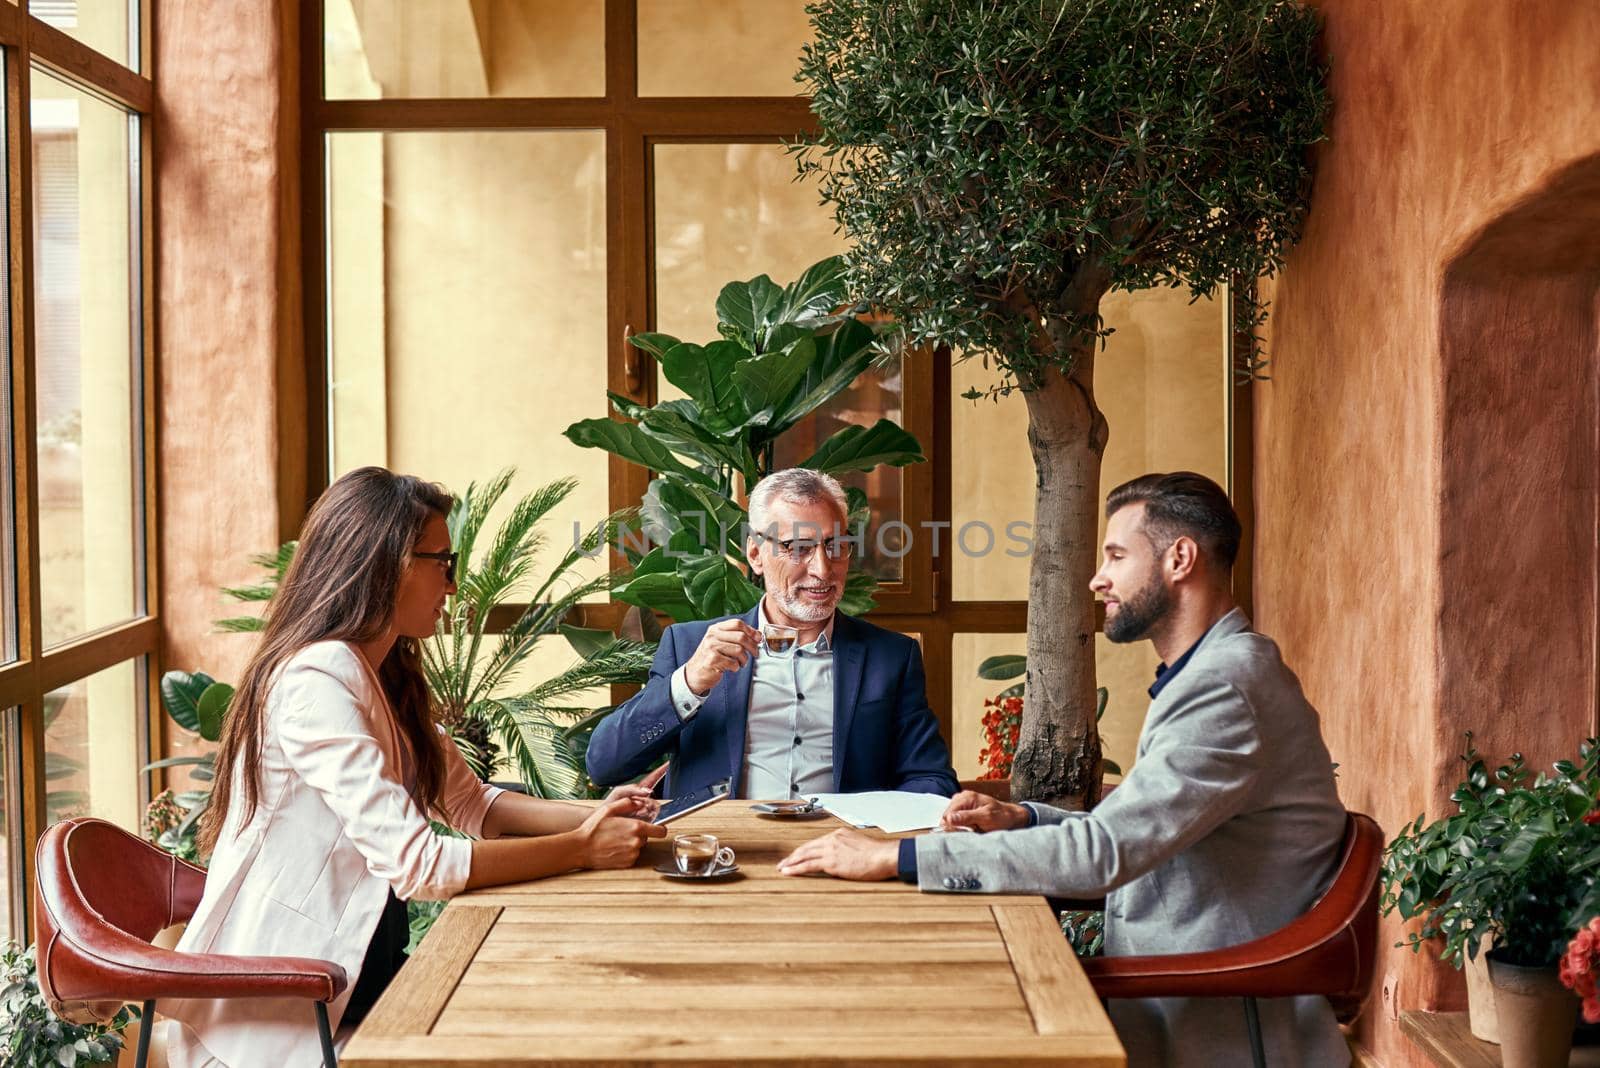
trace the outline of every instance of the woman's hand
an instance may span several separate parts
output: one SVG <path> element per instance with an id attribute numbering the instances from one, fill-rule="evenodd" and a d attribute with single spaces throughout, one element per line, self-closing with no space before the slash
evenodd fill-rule
<path id="1" fill-rule="evenodd" d="M 635 795 L 606 800 L 577 829 L 582 867 L 596 869 L 630 867 L 636 860 L 647 839 L 665 837 L 666 827 L 657 826 L 637 816 L 641 802 Z"/>
<path id="2" fill-rule="evenodd" d="M 651 796 L 653 789 L 666 773 L 670 764 L 665 763 L 635 784 L 622 784 L 612 789 L 605 798 L 607 802 L 628 799 L 635 801 L 636 806 L 629 814 L 648 821 L 654 819 L 663 803 Z"/>

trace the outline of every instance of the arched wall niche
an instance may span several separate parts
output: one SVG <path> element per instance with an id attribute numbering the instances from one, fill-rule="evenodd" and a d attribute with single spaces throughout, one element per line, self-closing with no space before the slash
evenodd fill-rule
<path id="1" fill-rule="evenodd" d="M 1479 749 L 1497 759 L 1521 751 L 1535 767 L 1575 754 L 1581 738 L 1596 733 L 1600 688 L 1597 682 L 1597 582 L 1600 578 L 1600 511 L 1600 377 L 1600 158 L 1600 153 L 1563 166 L 1471 236 L 1446 263 L 1439 304 L 1441 461 L 1438 739 L 1444 753 L 1461 744 L 1462 732 L 1470 730 Z"/>

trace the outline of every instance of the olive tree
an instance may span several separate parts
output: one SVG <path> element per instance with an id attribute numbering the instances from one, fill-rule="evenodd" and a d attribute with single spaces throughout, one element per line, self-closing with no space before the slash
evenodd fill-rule
<path id="1" fill-rule="evenodd" d="M 900 344 L 947 345 L 961 359 L 982 358 L 997 374 L 988 394 L 1023 393 L 1037 484 L 1029 591 L 1026 706 L 1013 769 L 1013 793 L 1073 805 L 1093 804 L 1100 786 L 1101 748 L 1095 724 L 1094 599 L 1086 586 L 1095 569 L 1101 459 L 1110 433 L 1095 396 L 1094 363 L 1107 333 L 1098 310 L 1107 291 L 1183 285 L 1201 297 L 1237 275 L 1250 279 L 1273 272 L 1302 220 L 1311 179 L 1308 147 L 1321 138 L 1328 104 L 1316 13 L 1290 0 L 822 0 L 808 7 L 816 37 L 802 55 L 799 78 L 809 89 L 818 129 L 794 149 L 853 245 L 846 258 L 851 291 L 895 316 Z M 1240 319 L 1252 331 L 1262 314 L 1249 298 Z"/>

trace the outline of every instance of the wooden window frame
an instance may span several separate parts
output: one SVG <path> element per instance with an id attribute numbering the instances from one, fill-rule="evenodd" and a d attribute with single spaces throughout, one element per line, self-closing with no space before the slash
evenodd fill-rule
<path id="1" fill-rule="evenodd" d="M 595 129 L 606 135 L 607 388 L 646 406 L 657 401 L 656 378 L 650 357 L 626 344 L 626 335 L 655 328 L 653 147 L 661 143 L 773 143 L 816 130 L 808 99 L 801 97 L 642 97 L 637 94 L 637 0 L 605 0 L 605 96 L 592 97 L 342 100 L 324 99 L 323 0 L 307 0 L 302 20 L 305 366 L 310 412 L 306 462 L 307 507 L 328 484 L 330 463 L 326 317 L 326 144 L 329 133 L 353 131 L 520 129 Z M 887 628 L 920 634 L 927 671 L 928 697 L 947 740 L 951 735 L 953 681 L 949 664 L 956 633 L 1024 633 L 1027 601 L 953 601 L 949 573 L 932 555 L 929 537 L 917 537 L 904 561 L 905 581 L 883 585 L 871 620 Z M 907 356 L 904 425 L 923 443 L 928 462 L 903 468 L 905 521 L 918 531 L 924 521 L 949 526 L 952 514 L 951 359 L 942 351 Z M 1229 487 L 1246 529 L 1235 583 L 1242 604 L 1249 609 L 1251 387 L 1247 384 L 1229 386 Z M 649 472 L 613 456 L 608 465 L 609 500 L 613 509 L 636 505 L 647 488 Z M 584 606 L 579 623 L 615 627 L 627 605 Z M 508 623 L 523 606 L 503 606 L 491 625 Z M 1229 366 L 1233 347 L 1249 339 L 1242 336 L 1225 339 Z M 927 374 L 909 373 L 926 360 Z"/>
<path id="2" fill-rule="evenodd" d="M 11 413 L 17 611 L 16 660 L 0 665 L 0 704 L 11 736 L 1 748 L 7 761 L 7 789 L 22 802 L 10 830 L 12 884 L 4 888 L 18 941 L 27 942 L 33 850 L 47 818 L 43 713 L 44 695 L 127 661 L 137 661 L 143 715 L 137 732 L 139 752 L 130 755 L 142 765 L 164 736 L 156 670 L 160 660 L 157 447 L 153 163 L 154 89 L 150 70 L 150 2 L 140 2 L 132 24 L 137 70 L 102 54 L 27 12 L 25 1 L 0 4 L 0 48 L 4 49 L 9 280 Z M 45 649 L 42 626 L 33 252 L 31 74 L 35 67 L 128 112 L 137 122 L 137 136 L 130 138 L 130 306 L 137 318 L 133 329 L 135 469 L 143 515 L 136 517 L 135 547 L 144 572 L 134 617 Z M 140 775 L 140 809 L 150 799 L 152 776 Z"/>

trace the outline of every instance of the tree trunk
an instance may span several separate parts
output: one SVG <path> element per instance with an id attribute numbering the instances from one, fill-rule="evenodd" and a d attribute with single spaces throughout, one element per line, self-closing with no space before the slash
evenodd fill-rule
<path id="1" fill-rule="evenodd" d="M 1095 638 L 1095 599 L 1087 586 L 1097 567 L 1101 461 L 1108 437 L 1107 422 L 1094 400 L 1093 375 L 1096 338 L 1077 342 L 1072 374 L 1066 377 L 1053 368 L 1042 371 L 1040 387 L 1024 393 L 1030 420 L 1028 435 L 1037 475 L 1034 544 L 1030 570 L 1025 705 L 1011 780 L 1012 799 L 1038 800 L 1066 808 L 1085 809 L 1099 800 L 1102 751 L 1096 723 Z"/>

